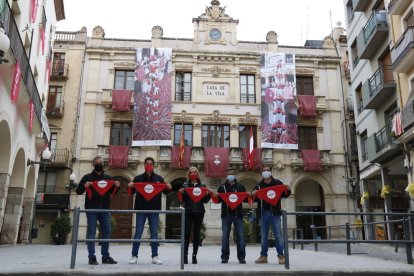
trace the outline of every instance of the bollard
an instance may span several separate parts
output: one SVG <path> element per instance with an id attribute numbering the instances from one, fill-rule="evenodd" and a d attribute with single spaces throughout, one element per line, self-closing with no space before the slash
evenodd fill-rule
<path id="1" fill-rule="evenodd" d="M 79 207 L 76 207 L 74 210 L 73 224 L 72 231 L 72 249 L 71 258 L 70 269 L 74 269 L 75 265 L 76 255 L 78 239 L 78 229 L 79 225 L 80 209 Z"/>
<path id="2" fill-rule="evenodd" d="M 408 221 L 409 220 L 405 217 L 404 216 L 403 223 L 404 235 L 404 239 L 407 241 L 406 245 L 406 249 L 407 263 L 409 264 L 413 264 L 413 262 L 410 239 L 410 231 Z"/>
<path id="3" fill-rule="evenodd" d="M 304 242 L 303 241 L 304 237 L 303 228 L 301 228 L 300 231 L 300 239 L 302 240 L 301 245 L 301 250 L 304 250 Z"/>
<path id="4" fill-rule="evenodd" d="M 295 240 L 296 240 L 296 231 L 299 229 L 292 229 L 292 239 Z M 294 250 L 295 248 L 296 243 L 294 242 L 292 246 Z"/>
<path id="5" fill-rule="evenodd" d="M 350 227 L 348 221 L 346 224 L 346 239 L 348 240 L 346 244 L 347 244 L 347 255 L 351 255 L 351 245 L 349 241 L 350 239 Z"/>
<path id="6" fill-rule="evenodd" d="M 283 230 L 284 244 L 285 262 L 285 268 L 288 269 L 290 268 L 289 260 L 289 254 L 288 237 L 287 218 L 286 210 L 283 210 L 282 213 L 283 222 L 282 220 Z"/>
<path id="7" fill-rule="evenodd" d="M 312 231 L 312 235 L 314 242 L 315 240 L 314 249 L 316 253 L 318 250 L 317 235 L 316 228 L 315 230 L 315 225 L 311 224 L 313 225 L 310 225 Z"/>

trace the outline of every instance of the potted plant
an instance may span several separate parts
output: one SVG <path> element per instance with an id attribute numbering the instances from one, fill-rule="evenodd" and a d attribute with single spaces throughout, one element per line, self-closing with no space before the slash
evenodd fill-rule
<path id="1" fill-rule="evenodd" d="M 57 245 L 61 245 L 66 243 L 67 237 L 68 235 L 71 231 L 72 227 L 72 223 L 71 219 L 68 214 L 67 216 L 66 214 L 59 217 L 57 217 L 51 226 L 51 235 L 55 244 Z"/>

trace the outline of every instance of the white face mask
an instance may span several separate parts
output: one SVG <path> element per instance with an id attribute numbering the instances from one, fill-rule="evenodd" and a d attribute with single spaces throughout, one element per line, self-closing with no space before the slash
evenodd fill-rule
<path id="1" fill-rule="evenodd" d="M 273 174 L 269 171 L 263 171 L 262 173 L 262 177 L 265 178 L 270 178 L 272 175 Z"/>
<path id="2" fill-rule="evenodd" d="M 227 175 L 227 179 L 229 182 L 233 182 L 235 179 L 235 175 Z"/>

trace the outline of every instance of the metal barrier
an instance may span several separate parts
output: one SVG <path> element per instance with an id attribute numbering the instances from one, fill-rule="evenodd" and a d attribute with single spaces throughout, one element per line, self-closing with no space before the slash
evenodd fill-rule
<path id="1" fill-rule="evenodd" d="M 413 264 L 412 249 L 412 244 L 414 244 L 413 237 L 409 228 L 414 229 L 414 213 L 385 213 L 363 212 L 349 212 L 351 213 L 343 212 L 288 212 L 283 209 L 282 214 L 283 221 L 282 224 L 284 241 L 285 261 L 285 268 L 290 269 L 289 256 L 289 243 L 295 244 L 300 243 L 303 247 L 303 243 L 315 243 L 315 251 L 319 251 L 317 245 L 320 243 L 341 243 L 346 244 L 346 249 L 347 255 L 351 255 L 351 243 L 361 243 L 384 244 L 405 244 L 406 248 L 407 264 Z M 293 216 L 300 215 L 320 215 L 343 216 L 352 216 L 350 215 L 359 216 L 364 215 L 387 216 L 393 215 L 405 217 L 403 219 L 386 221 L 374 222 L 359 224 L 353 224 L 347 223 L 343 225 L 327 226 L 318 227 L 314 226 L 312 227 L 313 239 L 301 239 L 289 239 L 288 234 L 288 229 L 287 216 L 291 215 Z M 389 223 L 398 223 L 403 222 L 404 240 L 365 240 L 351 239 L 351 225 L 357 225 L 355 226 Z M 328 239 L 323 240 L 316 238 L 316 229 L 321 228 L 330 228 L 328 227 L 337 228 L 341 228 L 345 227 L 345 233 L 346 239 L 340 239 L 336 240 Z M 296 231 L 300 229 L 292 229 Z"/>
<path id="2" fill-rule="evenodd" d="M 181 251 L 180 268 L 184 270 L 184 240 L 185 218 L 185 208 L 180 208 L 181 210 L 174 211 L 172 210 L 121 210 L 87 209 L 81 209 L 78 207 L 74 209 L 73 225 L 72 236 L 72 249 L 70 267 L 72 270 L 75 266 L 77 246 L 77 242 L 115 242 L 122 243 L 145 242 L 149 243 L 152 242 L 175 243 L 181 243 Z M 181 214 L 181 234 L 180 239 L 115 239 L 78 239 L 79 218 L 81 212 L 86 213 L 90 212 L 93 213 L 152 213 L 177 214 Z"/>

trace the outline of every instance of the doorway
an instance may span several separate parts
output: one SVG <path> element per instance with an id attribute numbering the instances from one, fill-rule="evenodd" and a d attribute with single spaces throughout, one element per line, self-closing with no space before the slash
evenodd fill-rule
<path id="1" fill-rule="evenodd" d="M 322 187 L 317 182 L 310 180 L 312 181 L 305 181 L 299 184 L 296 190 L 296 212 L 325 212 L 324 195 Z M 326 226 L 326 219 L 324 215 L 297 215 L 296 220 L 297 228 L 303 230 L 303 239 L 313 239 L 312 230 L 312 226 L 318 227 L 322 226 Z M 326 227 L 321 229 L 317 229 L 316 232 L 317 238 L 326 239 Z"/>
<path id="2" fill-rule="evenodd" d="M 180 239 L 181 231 L 181 214 L 167 214 L 166 217 L 165 239 Z M 167 194 L 166 199 L 166 210 L 179 210 L 181 204 L 178 198 L 178 191 L 186 180 L 185 178 L 179 178 L 171 181 L 172 188 L 171 192 Z"/>
<path id="3" fill-rule="evenodd" d="M 132 213 L 118 213 L 114 214 L 111 214 L 111 223 L 113 228 L 112 231 L 112 238 L 119 239 L 130 239 L 132 236 Z M 120 182 L 120 188 L 118 192 L 115 196 L 111 201 L 110 208 L 112 210 L 133 210 L 133 197 L 129 196 L 127 186 L 130 180 L 120 176 L 116 176 L 112 178 Z"/>

